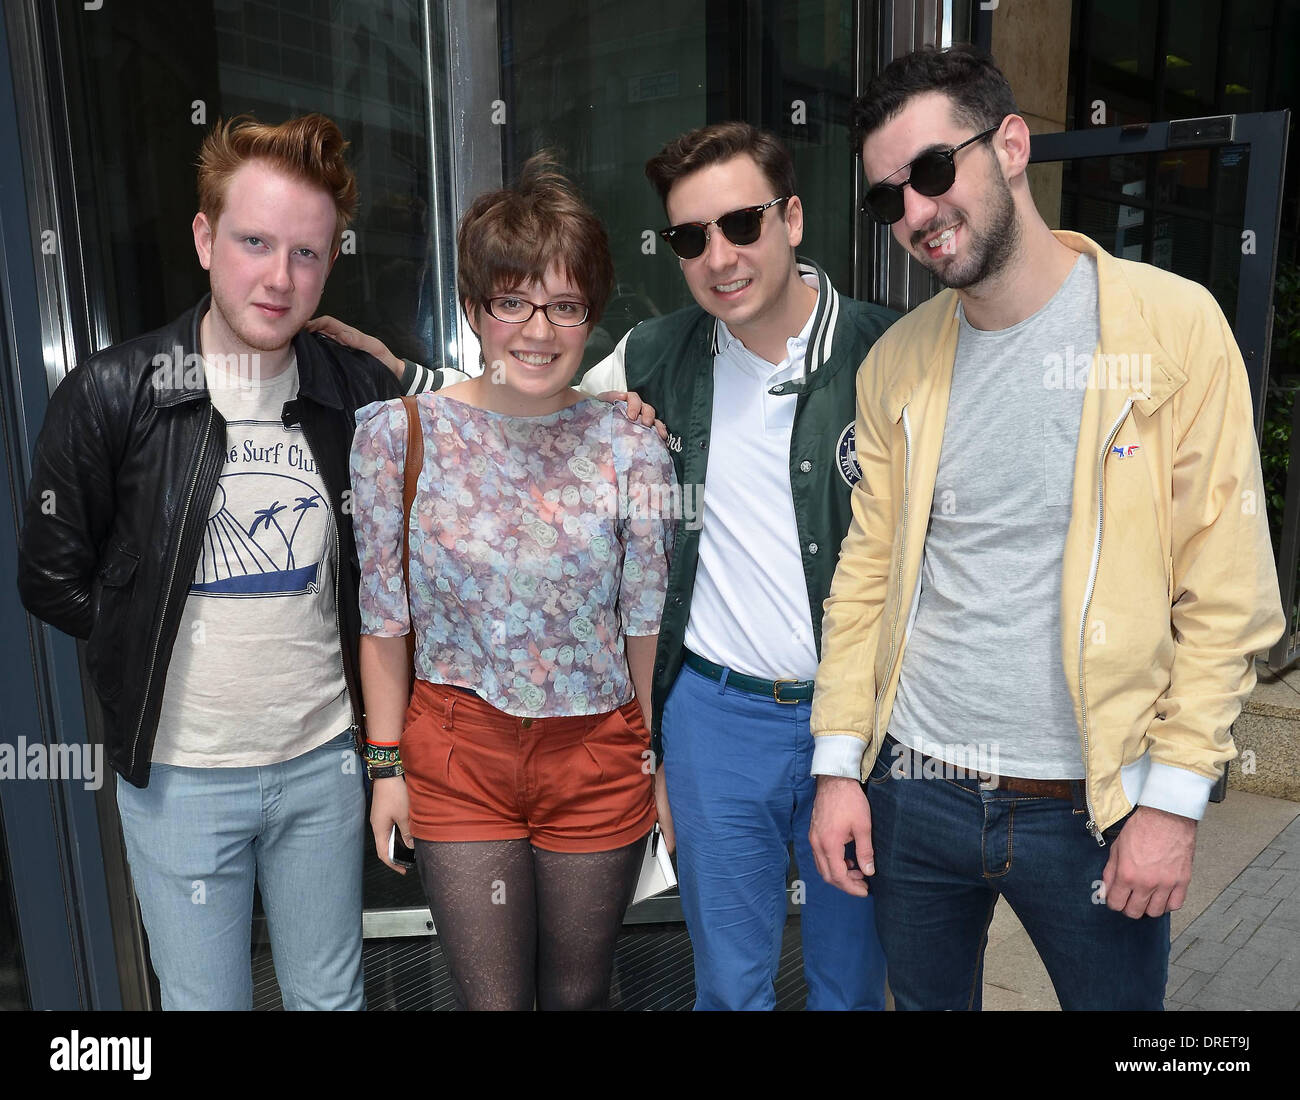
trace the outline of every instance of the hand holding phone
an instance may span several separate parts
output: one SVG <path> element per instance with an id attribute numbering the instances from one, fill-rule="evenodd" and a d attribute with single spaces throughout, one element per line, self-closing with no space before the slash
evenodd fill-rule
<path id="1" fill-rule="evenodd" d="M 389 836 L 388 853 L 389 859 L 400 866 L 412 869 L 415 865 L 415 855 L 414 850 L 405 844 L 396 823 L 394 824 Z"/>

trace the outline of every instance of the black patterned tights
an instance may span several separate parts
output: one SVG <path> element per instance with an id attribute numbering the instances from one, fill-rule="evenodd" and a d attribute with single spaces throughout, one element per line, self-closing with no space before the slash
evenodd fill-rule
<path id="1" fill-rule="evenodd" d="M 418 869 L 452 981 L 458 1008 L 476 1010 L 589 1010 L 606 1008 L 609 1000 L 615 942 L 636 884 L 645 845 L 644 839 L 611 851 L 575 854 L 535 849 L 527 839 L 477 842 L 432 842 L 415 840 Z"/>

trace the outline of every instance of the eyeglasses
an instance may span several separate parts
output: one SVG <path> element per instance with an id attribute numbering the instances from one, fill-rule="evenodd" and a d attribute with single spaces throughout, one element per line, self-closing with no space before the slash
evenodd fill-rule
<path id="1" fill-rule="evenodd" d="M 772 206 L 788 201 L 792 196 L 784 196 L 761 205 L 742 208 L 725 213 L 712 221 L 681 223 L 659 231 L 659 235 L 667 242 L 678 257 L 682 259 L 696 258 L 704 252 L 708 238 L 708 226 L 715 224 L 733 245 L 742 246 L 754 243 L 760 237 L 763 213 Z"/>
<path id="2" fill-rule="evenodd" d="M 528 322 L 538 310 L 542 310 L 550 324 L 560 327 L 575 327 L 584 324 L 589 314 L 589 308 L 585 303 L 574 301 L 557 301 L 541 305 L 532 303 L 515 296 L 498 296 L 487 300 L 486 307 L 491 316 L 500 321 L 511 324 L 522 324 Z"/>
<path id="3" fill-rule="evenodd" d="M 895 175 L 910 166 L 910 177 L 899 184 L 878 183 L 867 190 L 860 209 L 882 224 L 891 224 L 903 217 L 905 210 L 903 187 L 910 184 L 917 193 L 929 197 L 941 196 L 951 188 L 955 180 L 955 154 L 967 146 L 997 132 L 1000 124 L 970 138 L 951 149 L 926 151 L 890 175 Z"/>

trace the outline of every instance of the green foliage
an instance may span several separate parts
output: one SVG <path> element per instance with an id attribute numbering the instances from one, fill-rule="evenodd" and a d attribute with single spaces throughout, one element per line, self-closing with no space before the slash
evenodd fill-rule
<path id="1" fill-rule="evenodd" d="M 1297 380 L 1293 377 L 1270 382 L 1260 443 L 1263 479 L 1270 531 L 1272 536 L 1275 558 L 1280 555 L 1280 544 L 1290 452 L 1290 439 Z"/>
<path id="2" fill-rule="evenodd" d="M 1274 292 L 1274 318 L 1272 360 L 1274 374 L 1292 374 L 1300 370 L 1300 263 L 1287 262 L 1279 265 Z"/>
<path id="3" fill-rule="evenodd" d="M 1275 556 L 1281 568 L 1280 546 L 1285 508 L 1285 498 L 1291 452 L 1291 433 L 1297 391 L 1300 387 L 1300 263 L 1287 262 L 1279 265 L 1274 288 L 1274 320 L 1269 384 L 1260 443 L 1262 470 L 1268 518 Z M 1289 623 L 1297 622 L 1297 607 L 1289 608 Z M 1293 562 L 1286 567 L 1294 570 L 1298 565 Z"/>

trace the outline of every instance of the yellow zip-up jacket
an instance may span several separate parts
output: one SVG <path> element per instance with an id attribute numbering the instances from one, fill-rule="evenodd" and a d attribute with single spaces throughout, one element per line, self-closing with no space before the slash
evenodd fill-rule
<path id="1" fill-rule="evenodd" d="M 1195 283 L 1149 265 L 1113 258 L 1084 235 L 1055 232 L 1061 243 L 1097 259 L 1100 341 L 1087 378 L 1075 460 L 1071 516 L 1062 559 L 1061 619 L 1063 660 L 1086 770 L 1090 830 L 1096 837 L 1140 803 L 1199 819 L 1224 764 L 1237 754 L 1228 730 L 1255 683 L 1253 656 L 1280 638 L 1284 623 L 1269 535 L 1247 375 L 1233 335 L 1209 291 Z M 855 446 L 863 477 L 852 492 L 853 518 L 824 608 L 823 645 L 810 722 L 818 742 L 812 771 L 844 774 L 823 762 L 842 753 L 848 736 L 863 742 L 859 776 L 865 781 L 889 727 L 918 581 L 945 425 L 958 333 L 956 292 L 947 289 L 894 324 L 875 344 L 858 372 Z M 1072 384 L 1072 365 L 1064 363 L 1064 384 Z"/>

